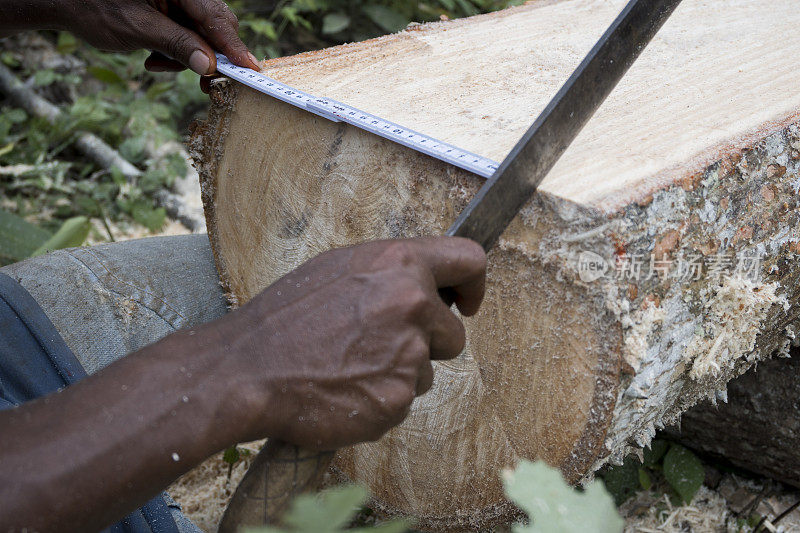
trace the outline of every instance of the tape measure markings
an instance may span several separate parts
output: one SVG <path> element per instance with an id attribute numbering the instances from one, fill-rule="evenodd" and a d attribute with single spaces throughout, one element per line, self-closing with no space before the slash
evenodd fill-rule
<path id="1" fill-rule="evenodd" d="M 410 148 L 487 178 L 497 170 L 499 163 L 389 121 L 334 100 L 316 97 L 254 71 L 232 64 L 224 55 L 217 53 L 217 69 L 220 73 L 263 93 L 332 121 L 337 122 L 344 122 Z"/>

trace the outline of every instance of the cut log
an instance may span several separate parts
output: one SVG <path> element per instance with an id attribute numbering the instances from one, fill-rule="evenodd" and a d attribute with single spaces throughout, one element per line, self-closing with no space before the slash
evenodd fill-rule
<path id="1" fill-rule="evenodd" d="M 681 413 L 774 351 L 787 349 L 786 328 L 798 321 L 798 185 L 800 165 L 800 71 L 796 65 L 800 19 L 795 0 L 733 0 L 726 2 L 685 0 L 559 162 L 489 255 L 487 298 L 479 314 L 465 321 L 469 345 L 456 361 L 437 363 L 434 388 L 416 401 L 407 420 L 380 440 L 340 451 L 334 465 L 343 476 L 369 486 L 381 511 L 416 516 L 421 528 L 485 528 L 508 519 L 515 511 L 504 501 L 498 472 L 521 458 L 543 458 L 576 483 L 604 464 L 648 443 L 657 428 L 677 420 Z M 233 304 L 239 306 L 279 277 L 324 250 L 372 239 L 441 234 L 482 184 L 481 178 L 347 125 L 333 123 L 231 82 L 216 85 L 209 120 L 195 131 L 191 148 L 201 175 L 208 226 L 221 278 Z M 264 73 L 317 96 L 333 98 L 495 160 L 502 160 L 622 7 L 624 0 L 539 1 L 489 15 L 413 27 L 393 36 L 265 62 Z"/>

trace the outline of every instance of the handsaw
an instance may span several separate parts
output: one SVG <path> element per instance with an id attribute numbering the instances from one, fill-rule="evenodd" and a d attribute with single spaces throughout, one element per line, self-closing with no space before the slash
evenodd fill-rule
<path id="1" fill-rule="evenodd" d="M 540 183 L 681 1 L 677 0 L 631 0 L 622 11 L 493 174 L 484 184 L 445 234 L 475 239 L 488 252 L 512 220 L 535 192 Z M 269 441 L 256 458 L 236 490 L 221 522 L 219 532 L 235 532 L 238 527 L 268 523 L 277 524 L 295 495 L 318 488 L 335 452 L 310 451 L 275 439 Z"/>

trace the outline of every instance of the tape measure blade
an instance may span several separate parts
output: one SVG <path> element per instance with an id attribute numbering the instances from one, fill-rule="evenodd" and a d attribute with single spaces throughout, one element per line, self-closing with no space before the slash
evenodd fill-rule
<path id="1" fill-rule="evenodd" d="M 224 55 L 216 53 L 218 72 L 258 91 L 337 123 L 343 121 L 364 130 L 486 178 L 491 177 L 498 167 L 499 163 L 444 142 L 334 100 L 315 97 L 255 71 L 234 65 Z"/>

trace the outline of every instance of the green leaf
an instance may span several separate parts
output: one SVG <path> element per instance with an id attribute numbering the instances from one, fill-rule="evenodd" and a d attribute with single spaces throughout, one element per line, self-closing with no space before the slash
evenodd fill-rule
<path id="1" fill-rule="evenodd" d="M 528 514 L 531 521 L 530 525 L 516 524 L 513 528 L 514 533 L 551 533 L 571 531 L 606 533 L 623 531 L 624 522 L 618 513 L 611 497 L 600 481 L 596 480 L 588 484 L 582 493 L 567 485 L 559 471 L 540 461 L 534 463 L 522 460 L 514 471 L 504 471 L 503 478 L 506 495 Z"/>
<path id="2" fill-rule="evenodd" d="M 406 17 L 382 5 L 365 5 L 362 9 L 365 14 L 379 27 L 388 32 L 396 32 L 405 28 L 411 22 Z"/>
<path id="3" fill-rule="evenodd" d="M 109 120 L 112 116 L 103 108 L 107 105 L 95 96 L 90 97 L 79 97 L 71 106 L 69 110 L 70 115 L 84 124 L 99 124 Z"/>
<path id="4" fill-rule="evenodd" d="M 28 117 L 26 112 L 22 109 L 14 108 L 3 112 L 3 119 L 7 120 L 13 124 L 17 124 L 22 123 L 26 121 Z"/>
<path id="5" fill-rule="evenodd" d="M 152 232 L 157 232 L 163 227 L 166 220 L 166 212 L 164 208 L 158 208 L 154 209 L 148 206 L 136 203 L 131 210 L 131 214 L 135 220 L 147 228 Z"/>
<path id="6" fill-rule="evenodd" d="M 32 255 L 38 247 L 47 241 L 52 236 L 49 232 L 29 222 L 18 216 L 0 209 L 0 264 L 5 264 L 22 260 Z"/>
<path id="7" fill-rule="evenodd" d="M 292 530 L 313 532 L 336 531 L 348 524 L 357 512 L 359 507 L 365 503 L 368 497 L 368 489 L 358 485 L 345 485 L 326 490 L 316 495 L 302 495 L 295 499 L 290 510 L 284 518 L 283 522 Z"/>
<path id="8" fill-rule="evenodd" d="M 146 140 L 144 135 L 140 135 L 138 136 L 128 138 L 119 145 L 119 151 L 123 158 L 135 164 L 140 162 L 143 159 L 144 155 Z"/>
<path id="9" fill-rule="evenodd" d="M 703 483 L 705 473 L 702 463 L 691 451 L 684 447 L 673 443 L 664 457 L 663 466 L 663 472 L 666 479 L 670 485 L 678 494 L 685 503 L 690 503 L 692 499 Z"/>
<path id="10" fill-rule="evenodd" d="M 50 85 L 59 79 L 59 75 L 54 71 L 50 69 L 45 69 L 36 71 L 33 77 L 33 82 L 35 86 L 42 87 L 48 86 Z"/>
<path id="11" fill-rule="evenodd" d="M 246 27 L 256 34 L 266 37 L 270 40 L 275 41 L 278 39 L 278 34 L 272 22 L 264 19 L 245 19 L 240 22 L 241 26 Z"/>
<path id="12" fill-rule="evenodd" d="M 77 50 L 78 46 L 78 41 L 71 33 L 67 32 L 59 32 L 57 42 L 57 49 L 59 53 L 64 55 L 73 54 Z"/>
<path id="13" fill-rule="evenodd" d="M 649 447 L 643 449 L 643 465 L 650 468 L 656 466 L 666 453 L 669 447 L 669 442 L 661 439 L 653 439 L 651 442 Z"/>
<path id="14" fill-rule="evenodd" d="M 625 459 L 622 465 L 616 465 L 608 467 L 606 471 L 601 476 L 607 489 L 613 497 L 616 505 L 620 505 L 632 496 L 640 486 L 638 460 L 633 455 L 629 455 Z"/>
<path id="15" fill-rule="evenodd" d="M 146 91 L 146 95 L 149 100 L 153 100 L 157 99 L 168 92 L 173 88 L 173 82 L 159 82 L 151 85 Z"/>
<path id="16" fill-rule="evenodd" d="M 223 454 L 223 459 L 227 464 L 233 465 L 240 460 L 240 454 L 238 449 L 235 445 L 226 449 Z"/>
<path id="17" fill-rule="evenodd" d="M 327 489 L 317 494 L 309 494 L 297 496 L 282 521 L 287 527 L 286 529 L 273 527 L 245 528 L 244 533 L 368 533 L 400 533 L 407 530 L 409 526 L 408 522 L 401 520 L 395 520 L 372 527 L 367 527 L 352 529 L 346 529 L 367 499 L 368 493 L 366 489 L 358 485 L 343 485 Z"/>
<path id="18" fill-rule="evenodd" d="M 12 68 L 16 68 L 20 66 L 20 62 L 11 51 L 5 51 L 0 54 L 0 62 L 7 66 Z"/>
<path id="19" fill-rule="evenodd" d="M 338 13 L 330 13 L 325 16 L 322 21 L 322 26 L 321 33 L 328 35 L 337 33 L 347 28 L 350 24 L 350 17 L 342 13 L 336 12 Z"/>
<path id="20" fill-rule="evenodd" d="M 78 216 L 66 220 L 52 237 L 51 237 L 33 252 L 32 256 L 36 256 L 44 254 L 54 250 L 82 245 L 85 241 L 91 228 L 91 224 L 88 218 L 84 216 Z"/>
<path id="21" fill-rule="evenodd" d="M 9 143 L 4 146 L 0 147 L 0 157 L 4 156 L 10 153 L 13 149 L 16 143 L 12 142 L 10 143 Z"/>
<path id="22" fill-rule="evenodd" d="M 286 6 L 280 9 L 280 14 L 289 22 L 296 27 L 302 27 L 308 30 L 312 30 L 313 28 L 310 22 L 299 13 L 298 9 L 292 6 Z"/>
<path id="23" fill-rule="evenodd" d="M 171 153 L 164 159 L 165 167 L 165 171 L 172 179 L 173 182 L 175 178 L 182 178 L 186 176 L 188 169 L 186 161 L 181 154 L 175 153 Z"/>
<path id="24" fill-rule="evenodd" d="M 639 468 L 638 471 L 639 485 L 645 490 L 649 490 L 652 486 L 652 480 L 648 472 L 643 468 Z"/>
<path id="25" fill-rule="evenodd" d="M 97 66 L 90 66 L 86 69 L 93 77 L 105 83 L 113 85 L 124 85 L 123 79 L 114 71 L 108 68 Z"/>
<path id="26" fill-rule="evenodd" d="M 456 0 L 463 13 L 468 16 L 476 15 L 478 11 L 472 4 L 465 0 Z"/>

